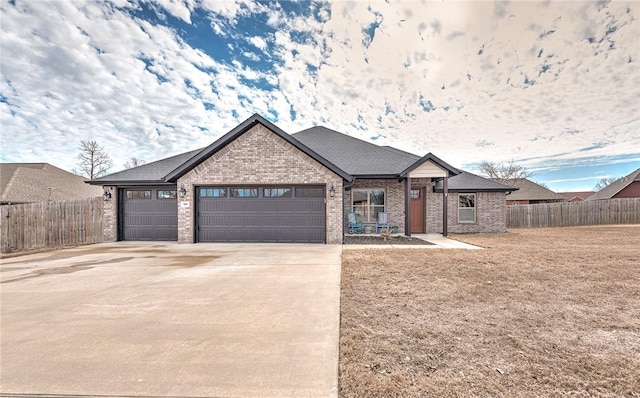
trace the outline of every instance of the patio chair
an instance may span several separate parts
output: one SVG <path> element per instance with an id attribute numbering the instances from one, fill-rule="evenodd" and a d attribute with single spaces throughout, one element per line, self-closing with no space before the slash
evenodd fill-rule
<path id="1" fill-rule="evenodd" d="M 390 226 L 388 216 L 388 212 L 378 212 L 377 214 L 376 229 L 376 233 L 379 233 L 380 229 L 385 228 L 390 228 Z"/>
<path id="2" fill-rule="evenodd" d="M 364 233 L 364 226 L 362 222 L 358 222 L 357 217 L 357 213 L 355 212 L 347 212 L 347 216 L 348 232 L 350 234 L 360 234 Z"/>

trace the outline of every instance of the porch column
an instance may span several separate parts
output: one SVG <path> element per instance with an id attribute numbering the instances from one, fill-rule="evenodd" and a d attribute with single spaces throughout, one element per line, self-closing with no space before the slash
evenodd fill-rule
<path id="1" fill-rule="evenodd" d="M 448 234 L 448 176 L 443 177 L 443 235 L 445 238 Z"/>
<path id="2" fill-rule="evenodd" d="M 411 199 L 410 195 L 411 189 L 411 180 L 408 175 L 405 181 L 405 236 L 411 237 Z"/>

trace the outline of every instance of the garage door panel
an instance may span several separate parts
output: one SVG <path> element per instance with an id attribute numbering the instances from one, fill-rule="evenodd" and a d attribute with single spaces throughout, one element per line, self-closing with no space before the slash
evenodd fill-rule
<path id="1" fill-rule="evenodd" d="M 325 225 L 326 219 L 324 197 L 314 198 L 262 198 L 263 187 L 259 188 L 261 195 L 257 198 L 238 198 L 226 197 L 222 198 L 198 197 L 197 231 L 198 241 L 205 242 L 305 242 L 324 243 L 326 232 Z"/>
<path id="2" fill-rule="evenodd" d="M 158 199 L 157 190 L 165 190 L 168 188 L 149 188 L 145 187 L 144 189 L 125 189 L 122 197 L 123 202 L 122 223 L 123 221 L 122 234 L 122 240 L 161 240 L 166 241 L 177 240 L 177 199 Z M 129 191 L 137 192 L 144 191 L 150 191 L 151 195 L 147 199 L 133 198 L 127 198 Z"/>

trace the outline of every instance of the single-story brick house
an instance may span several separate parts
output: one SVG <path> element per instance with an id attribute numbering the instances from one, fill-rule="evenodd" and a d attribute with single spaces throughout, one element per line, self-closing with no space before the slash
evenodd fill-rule
<path id="1" fill-rule="evenodd" d="M 341 243 L 346 232 L 346 212 L 356 210 L 364 224 L 375 224 L 378 211 L 388 211 L 390 223 L 405 234 L 432 232 L 505 232 L 505 196 L 514 188 L 456 169 L 432 154 L 421 157 L 394 148 L 378 146 L 320 126 L 290 135 L 259 115 L 254 115 L 207 147 L 92 180 L 90 184 L 103 186 L 105 193 L 105 241 L 128 240 L 176 240 L 180 243 L 211 242 L 296 242 Z"/>

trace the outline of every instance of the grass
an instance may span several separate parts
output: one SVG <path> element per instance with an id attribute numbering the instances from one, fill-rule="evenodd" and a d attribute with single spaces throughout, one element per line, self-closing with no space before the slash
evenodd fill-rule
<path id="1" fill-rule="evenodd" d="M 340 347 L 340 397 L 434 397 L 623 396 L 640 397 L 640 225 L 517 230 L 501 235 L 457 235 L 455 239 L 482 246 L 485 250 L 398 249 L 343 251 Z"/>

